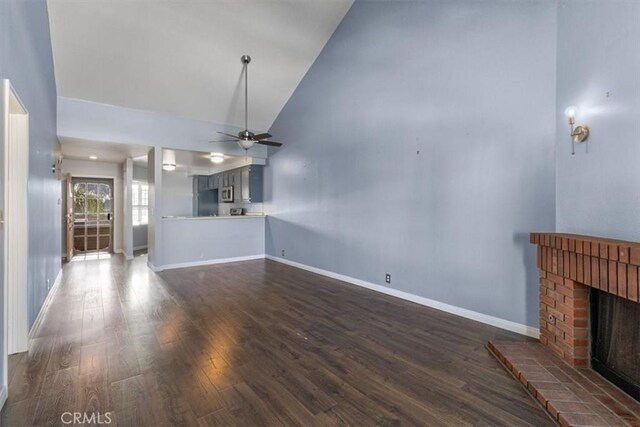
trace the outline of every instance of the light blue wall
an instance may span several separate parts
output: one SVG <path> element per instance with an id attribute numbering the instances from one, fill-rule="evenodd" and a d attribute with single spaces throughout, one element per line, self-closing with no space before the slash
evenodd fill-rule
<path id="1" fill-rule="evenodd" d="M 51 166 L 54 162 L 54 152 L 59 146 L 56 134 L 56 92 L 47 7 L 45 0 L 5 0 L 0 2 L 0 77 L 9 79 L 30 113 L 30 154 L 28 190 L 29 230 L 29 264 L 28 282 L 29 324 L 33 324 L 48 293 L 47 280 L 52 287 L 60 268 L 61 252 L 61 211 L 57 202 L 61 195 L 61 184 L 51 172 Z"/>
<path id="2" fill-rule="evenodd" d="M 133 226 L 133 249 L 137 248 L 146 247 L 148 244 L 148 227 L 145 223 L 144 225 Z"/>
<path id="3" fill-rule="evenodd" d="M 557 229 L 561 231 L 640 241 L 640 45 L 640 1 L 582 1 L 561 1 L 558 13 L 557 161 Z M 578 106 L 577 123 L 587 123 L 592 130 L 588 142 L 576 147 L 576 156 L 571 156 L 568 124 L 562 112 L 570 105 Z"/>
<path id="4" fill-rule="evenodd" d="M 283 249 L 288 259 L 384 286 L 384 273 L 392 274 L 392 288 L 534 327 L 538 322 L 538 290 L 534 248 L 528 242 L 529 231 L 555 229 L 555 140 L 556 6 L 554 1 L 486 1 L 355 2 L 269 131 L 286 146 L 271 153 L 266 171 L 267 211 L 275 214 L 267 218 L 266 252 L 279 257 Z"/>
<path id="5" fill-rule="evenodd" d="M 237 218 L 224 217 L 210 218 L 164 219 L 162 228 L 164 241 L 162 262 L 164 266 L 172 266 L 232 258 L 256 256 L 265 255 L 265 217 L 250 217 L 246 216 Z"/>
<path id="6" fill-rule="evenodd" d="M 213 144 L 209 142 L 223 139 L 216 131 L 221 131 L 236 134 L 240 129 L 219 124 L 184 118 L 166 114 L 136 110 L 128 108 L 63 97 L 58 97 L 58 136 L 63 137 L 95 141 L 101 141 L 198 151 L 223 151 L 229 155 L 245 156 L 247 153 L 236 144 L 230 143 Z M 256 145 L 247 152 L 250 157 L 265 158 L 267 153 L 266 146 Z"/>

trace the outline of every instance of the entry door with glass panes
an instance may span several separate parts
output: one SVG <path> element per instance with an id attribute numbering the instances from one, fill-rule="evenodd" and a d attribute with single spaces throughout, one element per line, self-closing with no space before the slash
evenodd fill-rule
<path id="1" fill-rule="evenodd" d="M 73 178 L 73 219 L 74 253 L 97 252 L 112 252 L 113 220 L 113 180 L 82 178 Z"/>

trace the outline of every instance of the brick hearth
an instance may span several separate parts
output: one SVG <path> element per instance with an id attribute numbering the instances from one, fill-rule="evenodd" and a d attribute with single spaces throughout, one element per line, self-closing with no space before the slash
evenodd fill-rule
<path id="1" fill-rule="evenodd" d="M 593 288 L 638 303 L 640 292 L 640 244 L 616 240 L 585 236 L 550 233 L 531 233 L 530 242 L 537 245 L 537 265 L 540 276 L 539 312 L 540 316 L 540 342 L 489 342 L 489 349 L 562 426 L 588 425 L 593 426 L 640 426 L 640 404 L 629 397 L 590 368 L 589 291 Z"/>
<path id="2" fill-rule="evenodd" d="M 507 369 L 548 412 L 561 426 L 607 426 L 636 427 L 640 426 L 640 404 L 591 369 L 570 366 L 539 342 L 513 341 L 491 341 L 488 348 Z"/>
<path id="3" fill-rule="evenodd" d="M 589 358 L 589 287 L 613 294 L 623 298 L 638 302 L 640 290 L 639 286 L 640 244 L 609 239 L 565 234 L 545 233 L 531 233 L 531 243 L 538 245 L 537 265 L 540 272 L 540 341 L 573 366 L 587 366 Z"/>

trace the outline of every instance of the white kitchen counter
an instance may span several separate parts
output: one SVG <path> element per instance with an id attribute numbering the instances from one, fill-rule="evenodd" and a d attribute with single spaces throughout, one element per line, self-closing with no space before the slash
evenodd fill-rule
<path id="1" fill-rule="evenodd" d="M 161 219 L 169 221 L 178 220 L 210 220 L 233 219 L 247 219 L 264 218 L 267 216 L 263 214 L 258 215 L 252 214 L 247 215 L 233 215 L 235 216 L 230 215 L 210 216 L 167 216 Z"/>

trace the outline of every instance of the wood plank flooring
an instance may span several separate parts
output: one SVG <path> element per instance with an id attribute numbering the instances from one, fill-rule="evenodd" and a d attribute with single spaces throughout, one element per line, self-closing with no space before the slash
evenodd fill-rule
<path id="1" fill-rule="evenodd" d="M 486 350 L 485 343 L 492 338 L 519 338 L 514 334 L 270 261 L 261 260 L 169 271 L 156 275 L 147 268 L 145 256 L 128 262 L 117 256 L 106 260 L 72 262 L 64 267 L 63 278 L 40 326 L 31 339 L 29 352 L 11 356 L 9 398 L 1 414 L 2 426 L 63 425 L 60 417 L 64 412 L 109 413 L 114 426 L 219 426 L 446 425 L 537 426 L 554 425 L 544 412 Z"/>

